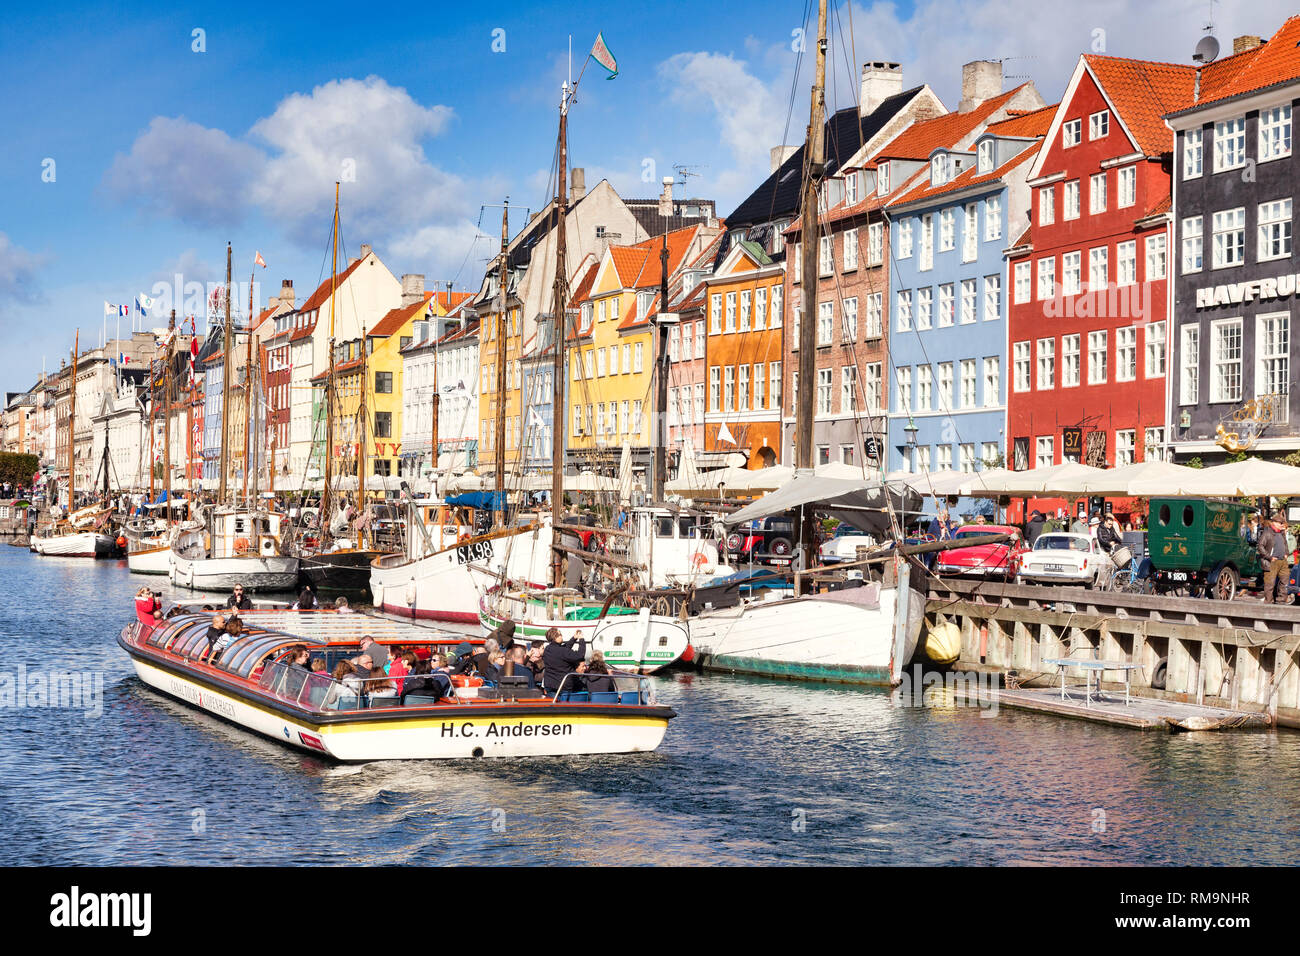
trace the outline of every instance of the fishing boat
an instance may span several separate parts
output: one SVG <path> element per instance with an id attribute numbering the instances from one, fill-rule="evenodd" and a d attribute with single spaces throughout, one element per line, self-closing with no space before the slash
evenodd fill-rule
<path id="1" fill-rule="evenodd" d="M 230 591 L 238 584 L 249 590 L 292 590 L 297 583 L 299 562 L 298 558 L 280 553 L 279 543 L 286 518 L 279 513 L 228 507 L 207 509 L 202 525 L 181 528 L 171 549 L 169 579 L 175 585 L 196 590 Z"/>
<path id="2" fill-rule="evenodd" d="M 105 531 L 110 512 L 96 506 L 75 512 L 44 534 L 33 536 L 31 540 L 32 549 L 38 554 L 49 556 L 103 558 L 110 557 L 116 546 L 115 538 Z"/>
<path id="3" fill-rule="evenodd" d="M 341 615 L 331 611 L 245 611 L 245 631 L 213 661 L 208 659 L 207 615 L 182 614 L 159 623 L 133 621 L 120 630 L 118 644 L 130 657 L 138 677 L 147 685 L 173 699 L 301 751 L 342 762 L 654 752 L 661 743 L 675 711 L 656 702 L 651 682 L 635 675 L 613 674 L 613 692 L 543 695 L 541 691 L 491 686 L 466 679 L 456 680 L 452 697 L 419 696 L 383 697 L 357 693 L 327 675 L 336 662 L 358 656 L 363 632 L 383 645 L 398 643 L 420 655 L 447 650 L 464 641 L 464 637 L 357 614 Z M 290 663 L 290 647 L 305 644 L 312 658 L 322 660 L 328 671 L 311 673 Z"/>

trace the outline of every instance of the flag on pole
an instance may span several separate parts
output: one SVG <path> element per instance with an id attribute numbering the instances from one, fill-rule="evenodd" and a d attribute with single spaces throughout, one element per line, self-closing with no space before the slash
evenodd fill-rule
<path id="1" fill-rule="evenodd" d="M 263 257 L 261 256 L 260 251 L 256 251 L 255 256 L 254 265 L 259 265 L 266 269 L 266 263 Z"/>
<path id="2" fill-rule="evenodd" d="M 602 67 L 611 74 L 607 79 L 612 80 L 618 75 L 616 60 L 603 39 L 603 33 L 599 33 L 591 51 L 590 56 Z"/>
<path id="3" fill-rule="evenodd" d="M 138 313 L 142 314 L 146 314 L 153 308 L 155 299 L 140 293 L 136 298 L 135 304 Z"/>
<path id="4" fill-rule="evenodd" d="M 130 307 L 125 305 L 114 305 L 105 301 L 104 306 L 104 316 L 130 316 Z"/>
<path id="5" fill-rule="evenodd" d="M 725 422 L 720 425 L 717 435 L 717 441 L 722 442 L 724 441 L 734 445 L 738 444 Z"/>

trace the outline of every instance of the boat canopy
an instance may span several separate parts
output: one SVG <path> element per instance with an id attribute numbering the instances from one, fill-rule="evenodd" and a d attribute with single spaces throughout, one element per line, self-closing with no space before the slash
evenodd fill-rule
<path id="1" fill-rule="evenodd" d="M 298 643 L 317 644 L 327 643 L 321 638 L 305 634 L 294 635 L 277 631 L 268 631 L 252 626 L 227 646 L 214 667 L 245 678 L 249 678 L 258 664 L 278 651 Z M 200 615 L 184 615 L 165 622 L 154 629 L 146 640 L 146 644 L 195 662 L 208 653 L 206 636 L 211 614 Z M 241 618 L 247 624 L 251 622 L 246 618 Z"/>
<path id="2" fill-rule="evenodd" d="M 445 497 L 445 505 L 457 507 L 467 507 L 482 510 L 502 511 L 505 506 L 504 493 L 499 496 L 494 492 L 484 492 L 480 491 Z"/>
<path id="3" fill-rule="evenodd" d="M 903 486 L 886 487 L 877 479 L 850 480 L 818 476 L 808 472 L 800 472 L 780 488 L 722 519 L 726 524 L 734 525 L 785 513 L 806 505 L 814 505 L 817 511 L 827 514 L 867 533 L 882 534 L 890 530 L 889 509 L 899 514 L 918 512 L 922 497 L 913 489 Z"/>

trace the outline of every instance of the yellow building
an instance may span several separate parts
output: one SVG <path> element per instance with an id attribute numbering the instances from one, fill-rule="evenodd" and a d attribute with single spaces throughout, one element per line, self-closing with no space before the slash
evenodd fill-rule
<path id="1" fill-rule="evenodd" d="M 642 472 L 652 459 L 653 377 L 656 326 L 651 322 L 659 310 L 658 295 L 662 278 L 661 252 L 665 237 L 657 237 L 631 246 L 609 246 L 596 266 L 581 281 L 573 304 L 580 310 L 579 327 L 568 349 L 569 380 L 567 384 L 568 413 L 566 464 L 582 470 L 591 469 L 607 473 L 617 468 L 625 443 L 631 447 L 634 469 Z M 680 265 L 705 237 L 700 226 L 669 232 L 667 240 L 670 293 Z"/>
<path id="2" fill-rule="evenodd" d="M 398 476 L 401 457 L 403 366 L 401 349 L 412 343 L 414 322 L 445 313 L 442 304 L 430 293 L 423 293 L 420 301 L 405 304 L 388 312 L 372 329 L 365 331 L 366 361 L 362 362 L 361 339 L 336 343 L 333 454 L 334 474 L 357 475 L 358 445 L 361 435 L 359 415 L 363 388 L 366 394 L 366 476 Z M 327 373 L 313 379 L 313 384 L 323 386 Z M 363 364 L 365 371 L 364 384 L 361 376 Z"/>

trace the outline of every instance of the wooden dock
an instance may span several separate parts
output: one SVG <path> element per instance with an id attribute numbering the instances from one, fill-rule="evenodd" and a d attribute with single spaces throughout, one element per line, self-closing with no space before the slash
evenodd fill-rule
<path id="1" fill-rule="evenodd" d="M 1088 704 L 1082 687 L 1067 687 L 1063 699 L 1060 685 L 1050 687 L 1005 689 L 997 693 L 998 706 L 1137 729 L 1170 732 L 1232 730 L 1263 730 L 1269 727 L 1268 714 L 1252 713 L 1155 698 L 1132 696 L 1126 705 L 1123 691 L 1105 690 Z"/>

